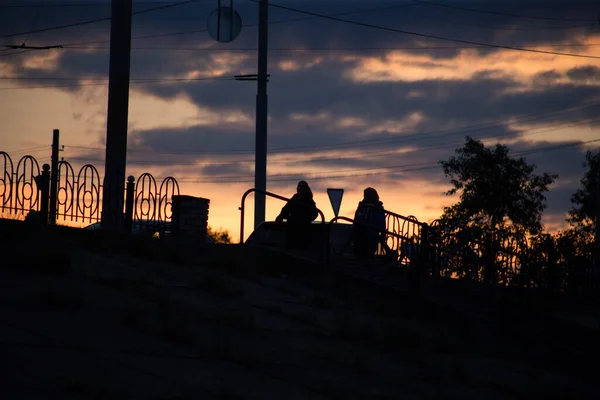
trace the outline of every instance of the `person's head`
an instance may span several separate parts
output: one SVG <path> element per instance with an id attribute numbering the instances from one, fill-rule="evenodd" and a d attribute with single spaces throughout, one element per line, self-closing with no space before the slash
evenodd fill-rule
<path id="1" fill-rule="evenodd" d="M 306 194 L 310 193 L 312 196 L 312 192 L 306 181 L 302 181 L 304 180 L 300 181 L 299 180 L 297 187 L 297 193 L 302 194 Z"/>
<path id="2" fill-rule="evenodd" d="M 370 187 L 367 187 L 364 191 L 363 201 L 375 203 L 379 201 L 379 196 L 377 192 L 374 188 Z"/>

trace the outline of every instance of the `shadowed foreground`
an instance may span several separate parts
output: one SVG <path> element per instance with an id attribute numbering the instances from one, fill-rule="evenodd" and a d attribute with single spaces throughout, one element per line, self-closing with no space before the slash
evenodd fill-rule
<path id="1" fill-rule="evenodd" d="M 425 399 L 432 398 L 494 399 L 534 397 L 555 398 L 593 398 L 597 391 L 592 380 L 573 374 L 569 365 L 559 368 L 542 365 L 526 357 L 504 356 L 493 350 L 494 342 L 484 339 L 490 332 L 465 332 L 465 326 L 449 326 L 380 316 L 347 299 L 342 300 L 300 284 L 281 274 L 254 264 L 231 255 L 241 249 L 235 245 L 220 253 L 207 251 L 173 260 L 173 254 L 139 243 L 126 246 L 134 255 L 112 249 L 115 242 L 99 236 L 82 239 L 43 232 L 14 234 L 4 228 L 2 254 L 10 253 L 0 270 L 0 303 L 3 328 L 0 332 L 1 398 L 124 398 L 194 398 L 343 399 L 374 398 Z M 30 241 L 46 243 L 33 252 Z M 506 336 L 501 342 L 516 340 Z"/>

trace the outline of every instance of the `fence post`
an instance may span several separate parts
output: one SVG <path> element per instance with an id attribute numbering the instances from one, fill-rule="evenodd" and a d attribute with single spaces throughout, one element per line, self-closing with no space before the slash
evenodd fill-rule
<path id="1" fill-rule="evenodd" d="M 441 241 L 440 234 L 439 230 L 429 228 L 428 237 L 429 257 L 429 261 L 431 269 L 431 275 L 434 277 L 439 277 L 441 271 L 440 251 L 439 253 Z"/>
<path id="2" fill-rule="evenodd" d="M 330 266 L 330 246 L 331 234 L 330 227 L 331 227 L 330 223 L 320 223 L 320 228 L 323 240 L 322 240 L 320 248 L 320 262 L 326 266 Z"/>
<path id="3" fill-rule="evenodd" d="M 52 148 L 51 157 L 51 171 L 49 201 L 49 223 L 52 225 L 56 225 L 58 180 L 59 138 L 59 130 L 55 129 L 53 132 Z"/>
<path id="4" fill-rule="evenodd" d="M 124 219 L 125 227 L 125 233 L 131 233 L 132 231 L 133 220 L 134 212 L 135 185 L 134 183 L 135 179 L 132 175 L 127 178 L 126 192 L 125 207 L 125 221 Z"/>
<path id="5" fill-rule="evenodd" d="M 429 255 L 429 227 L 425 222 L 422 226 L 420 242 L 419 257 L 420 263 L 419 261 L 420 276 L 427 272 L 428 267 Z"/>
<path id="6" fill-rule="evenodd" d="M 429 251 L 428 246 L 428 233 L 429 227 L 425 222 L 421 227 L 420 236 L 420 243 L 416 262 L 411 261 L 409 268 L 409 284 L 411 288 L 416 289 L 420 287 L 421 280 L 424 274 L 426 273 L 428 256 Z"/>
<path id="7" fill-rule="evenodd" d="M 35 177 L 35 181 L 39 191 L 40 199 L 40 223 L 44 225 L 48 224 L 49 198 L 50 166 L 47 164 L 43 164 L 42 171 L 41 175 Z"/>

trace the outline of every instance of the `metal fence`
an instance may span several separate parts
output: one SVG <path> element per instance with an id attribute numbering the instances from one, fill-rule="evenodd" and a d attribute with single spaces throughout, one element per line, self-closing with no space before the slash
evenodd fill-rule
<path id="1" fill-rule="evenodd" d="M 27 215 L 32 211 L 50 215 L 50 223 L 60 220 L 67 223 L 95 224 L 100 222 L 102 214 L 102 204 L 103 182 L 95 165 L 85 164 L 78 171 L 67 161 L 58 161 L 57 168 L 56 181 L 52 182 L 49 164 L 40 165 L 34 157 L 27 155 L 14 162 L 8 153 L 0 151 L 0 213 Z M 124 219 L 131 225 L 127 229 L 141 224 L 150 225 L 166 224 L 170 221 L 172 197 L 180 194 L 178 182 L 172 177 L 167 177 L 158 183 L 155 177 L 148 173 L 143 173 L 136 179 L 131 175 L 126 182 Z M 57 205 L 55 209 L 43 209 L 53 204 Z M 49 190 L 54 184 L 56 191 Z M 57 198 L 52 200 L 53 192 Z"/>

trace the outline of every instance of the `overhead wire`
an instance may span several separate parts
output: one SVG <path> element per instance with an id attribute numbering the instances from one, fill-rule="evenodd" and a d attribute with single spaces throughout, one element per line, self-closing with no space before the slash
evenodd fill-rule
<path id="1" fill-rule="evenodd" d="M 440 168 L 439 162 L 432 163 L 408 164 L 392 167 L 384 167 L 379 169 L 386 169 L 385 171 L 361 173 L 355 173 L 340 175 L 313 175 L 305 173 L 281 174 L 275 174 L 266 177 L 271 182 L 292 182 L 303 179 L 318 180 L 351 178 L 386 175 L 392 173 L 412 172 L 429 170 Z M 179 183 L 254 183 L 254 178 L 252 174 L 247 176 L 231 177 L 222 177 L 206 179 L 176 179 Z M 600 138 L 581 142 L 564 144 L 529 150 L 520 152 L 510 153 L 511 156 L 525 156 L 564 149 L 572 147 L 577 147 L 588 144 L 596 143 L 600 142 Z M 155 179 L 160 179 L 163 177 L 158 177 Z"/>
<path id="2" fill-rule="evenodd" d="M 249 163 L 251 161 L 238 161 L 234 160 L 220 163 L 206 160 L 205 164 L 201 164 L 197 161 L 152 160 L 134 160 L 128 160 L 128 164 L 137 166 L 144 165 L 164 166 L 165 165 L 192 165 L 196 167 L 213 167 L 219 165 L 228 165 Z M 388 152 L 384 151 L 370 153 L 375 154 L 379 157 L 386 155 L 396 155 L 399 157 L 405 157 L 412 154 L 422 154 L 435 151 L 457 149 L 463 144 L 456 141 L 451 143 L 446 142 L 442 145 L 425 146 L 402 152 Z M 310 163 L 316 164 L 320 162 L 321 165 L 331 161 L 342 161 L 346 160 L 351 161 L 357 159 L 352 157 L 324 158 L 318 159 L 307 159 L 296 161 L 301 163 L 305 166 Z M 538 132 L 532 132 L 519 135 L 508 139 L 521 141 L 527 137 L 542 133 L 563 129 L 565 128 L 561 126 L 554 129 Z M 70 160 L 88 162 L 104 162 L 104 158 L 94 158 L 83 156 L 75 156 Z M 384 169 L 389 167 L 383 166 L 381 167 L 372 167 L 344 170 L 333 170 L 334 173 Z M 268 165 L 281 165 L 285 164 L 289 165 L 291 161 L 272 161 Z M 498 137 L 473 137 L 477 140 L 491 140 L 498 139 Z M 437 162 L 432 161 L 415 164 L 418 165 L 432 165 Z M 228 178 L 228 176 L 215 176 L 215 178 Z M 600 122 L 600 117 L 594 119 L 593 122 Z M 584 121 L 588 123 L 593 121 Z M 360 154 L 366 156 L 369 154 Z"/>
<path id="3" fill-rule="evenodd" d="M 506 16 L 520 18 L 541 20 L 554 21 L 584 22 L 597 23 L 596 19 L 592 19 L 557 17 L 550 17 L 521 14 L 509 13 L 499 11 L 495 11 L 476 9 L 466 7 L 453 4 L 421 0 L 410 0 L 415 3 L 435 7 L 464 11 L 483 14 Z"/>
<path id="4" fill-rule="evenodd" d="M 347 52 L 370 51 L 388 51 L 409 50 L 413 51 L 426 50 L 440 50 L 489 49 L 489 47 L 481 46 L 468 46 L 411 46 L 377 47 L 269 47 L 269 52 L 335 52 L 342 51 Z M 227 52 L 255 52 L 259 49 L 256 47 L 240 47 L 236 48 L 226 47 L 185 47 L 163 46 L 148 46 L 146 47 L 132 47 L 131 51 L 190 51 Z M 600 46 L 600 43 L 577 44 L 571 43 L 534 43 L 533 46 L 542 47 L 548 47 L 552 46 L 561 47 L 595 47 Z M 92 47 L 86 46 L 74 46 L 69 45 L 61 47 L 62 49 L 109 50 L 111 46 L 96 46 Z"/>
<path id="5" fill-rule="evenodd" d="M 455 140 L 451 142 L 438 143 L 434 145 L 428 145 L 420 143 L 414 144 L 398 143 L 393 150 L 379 150 L 368 152 L 358 150 L 354 152 L 344 152 L 345 156 L 334 157 L 328 156 L 288 158 L 290 157 L 277 158 L 270 161 L 268 165 L 285 165 L 301 163 L 305 165 L 309 163 L 319 163 L 323 164 L 334 161 L 354 161 L 357 157 L 374 156 L 380 157 L 394 155 L 401 157 L 416 153 L 421 154 L 433 151 L 446 150 L 456 148 L 463 143 Z M 577 121 L 567 125 L 560 123 L 553 123 L 527 130 L 521 131 L 509 137 L 497 135 L 484 137 L 485 136 L 468 135 L 469 132 L 455 132 L 459 134 L 469 136 L 479 140 L 498 140 L 503 139 L 520 140 L 544 133 L 548 133 L 583 125 L 600 122 L 600 117 Z M 253 163 L 254 159 L 221 161 L 208 160 L 204 161 L 198 160 L 189 161 L 183 160 L 175 160 L 171 159 L 161 160 L 157 159 L 149 160 L 132 159 L 128 162 L 137 165 L 160 165 L 167 164 L 203 166 L 210 166 Z M 66 146 L 75 149 L 104 151 L 104 148 L 77 146 Z M 103 162 L 104 158 L 76 157 L 73 159 L 81 159 L 90 161 Z M 187 156 L 194 157 L 202 156 L 202 154 L 186 153 L 179 152 L 171 155 Z M 147 152 L 155 156 L 169 154 L 158 152 Z M 128 153 L 135 155 L 135 150 Z M 401 136 L 398 141 L 402 140 Z"/>
<path id="6" fill-rule="evenodd" d="M 306 17 L 287 19 L 276 21 L 269 21 L 269 24 L 285 23 L 320 18 L 327 18 L 354 24 L 359 24 L 370 27 L 388 30 L 392 28 L 379 27 L 369 24 L 335 18 L 339 16 L 388 10 L 409 7 L 419 5 L 419 3 L 402 4 L 382 7 L 329 14 L 321 14 L 300 10 L 285 6 L 277 5 L 271 2 L 270 6 L 309 15 Z M 478 48 L 490 48 L 490 46 L 525 51 L 535 50 L 537 52 L 542 52 L 541 50 L 499 45 L 493 45 L 440 37 L 432 35 L 425 35 L 435 39 L 472 43 Z M 187 31 L 162 34 L 147 35 L 132 38 L 132 40 L 145 39 L 193 33 L 207 32 L 207 29 L 200 29 Z M 138 14 L 178 6 L 202 0 L 189 0 L 191 1 L 170 2 L 162 6 L 134 12 L 133 14 Z M 105 43 L 110 42 L 107 40 L 101 40 L 97 41 L 93 41 L 65 44 L 59 45 L 64 48 L 90 44 Z M 102 19 L 97 19 L 80 23 L 47 28 L 51 30 L 58 29 L 62 29 L 67 27 L 98 22 L 101 20 L 110 20 L 110 17 Z M 40 31 L 30 31 L 7 35 L 0 35 L 0 38 L 15 36 L 22 34 L 38 32 Z M 547 54 L 551 54 L 569 56 L 583 56 L 566 53 L 552 52 L 543 52 Z M 244 27 L 256 26 L 259 24 L 244 24 Z M 413 32 L 403 31 L 400 33 L 413 34 L 418 34 Z M 252 2 L 259 2 L 259 0 L 245 0 Z M 443 3 L 434 3 L 437 5 L 443 5 Z M 539 18 L 545 19 L 543 16 Z M 585 20 L 590 22 L 593 20 Z"/>
<path id="7" fill-rule="evenodd" d="M 501 25 L 482 24 L 474 23 L 470 21 L 458 21 L 447 19 L 447 15 L 442 18 L 436 18 L 436 16 L 431 15 L 427 15 L 426 18 L 437 23 L 458 26 L 471 30 L 475 29 L 482 30 L 491 30 L 497 32 L 513 32 L 536 31 L 553 31 L 590 28 L 598 27 L 598 23 L 597 21 L 576 25 L 550 26 L 537 26 L 519 27 L 511 26 L 509 27 Z"/>
<path id="8" fill-rule="evenodd" d="M 505 116 L 488 122 L 438 130 L 423 131 L 398 135 L 394 138 L 378 138 L 357 140 L 331 144 L 315 144 L 300 146 L 275 147 L 268 150 L 270 155 L 277 155 L 281 154 L 288 155 L 296 150 L 309 150 L 313 153 L 320 150 L 331 151 L 338 151 L 353 150 L 359 147 L 362 155 L 364 147 L 374 145 L 388 145 L 392 144 L 405 145 L 413 140 L 438 139 L 458 135 L 468 135 L 480 131 L 504 126 L 507 121 Z M 521 115 L 508 120 L 512 124 L 522 124 L 533 123 L 544 117 L 549 117 L 600 105 L 600 99 L 594 99 L 575 106 L 564 108 L 556 108 L 552 110 Z M 254 155 L 254 150 L 233 149 L 221 151 L 203 151 L 199 152 L 189 151 L 162 151 L 135 149 L 128 149 L 129 153 L 160 155 L 218 156 L 227 155 Z M 67 146 L 73 148 L 104 151 L 103 147 L 81 146 Z M 552 123 L 548 126 L 552 126 L 556 123 Z M 562 129 L 564 125 L 557 128 Z M 590 121 L 585 120 L 581 123 Z"/>
<path id="9" fill-rule="evenodd" d="M 193 78 L 148 78 L 134 79 L 129 82 L 132 84 L 162 84 L 166 83 L 189 82 L 212 81 L 236 81 L 235 76 L 221 76 L 217 77 Z M 34 86 L 12 87 L 0 87 L 0 91 L 11 90 L 43 89 L 68 88 L 95 86 L 106 86 L 109 80 L 105 79 L 100 82 L 92 83 L 80 83 L 74 84 L 54 85 Z"/>
<path id="10" fill-rule="evenodd" d="M 357 10 L 337 13 L 329 14 L 327 15 L 335 16 L 339 16 L 365 13 L 390 10 L 407 7 L 413 7 L 417 4 L 412 3 L 410 4 L 403 3 L 405 4 L 399 4 L 388 6 Z M 132 40 L 152 39 L 161 37 L 185 35 L 188 34 L 208 32 L 206 28 L 199 29 L 159 34 L 145 35 L 132 37 Z M 310 16 L 291 18 L 277 20 L 269 20 L 268 24 L 271 25 L 294 22 L 318 19 L 320 17 Z M 97 41 L 92 41 L 73 43 L 67 43 L 60 45 L 64 48 L 82 45 L 104 43 L 108 43 L 110 40 L 95 40 Z M 249 24 L 243 24 L 242 27 L 257 27 L 259 23 L 251 23 Z"/>
<path id="11" fill-rule="evenodd" d="M 289 7 L 274 5 L 271 2 L 271 6 L 288 9 L 292 11 L 312 14 L 310 16 L 297 18 L 286 19 L 274 21 L 269 21 L 269 24 L 285 23 L 329 17 L 335 17 L 347 15 L 358 14 L 395 9 L 419 5 L 415 3 L 409 4 L 403 4 L 352 11 L 329 14 L 317 14 L 289 8 Z M 147 39 L 170 36 L 206 32 L 207 28 L 194 30 L 184 31 L 169 33 L 157 34 L 132 37 L 132 40 Z M 78 46 L 89 44 L 108 43 L 109 39 L 83 42 L 61 44 L 61 48 L 83 48 Z M 178 2 L 174 3 L 169 3 L 168 5 L 140 11 L 134 13 L 139 13 L 153 11 L 164 8 L 171 7 L 178 5 L 186 4 L 189 2 Z M 489 48 L 488 44 L 475 44 L 475 48 Z M 584 45 L 566 44 L 562 47 L 586 46 Z M 258 26 L 258 23 L 252 24 L 243 24 L 244 27 Z M 426 49 L 426 47 L 416 47 L 415 50 Z M 277 49 L 270 49 L 270 51 L 282 51 Z M 87 23 L 98 22 L 96 19 Z M 257 0 L 246 0 L 252 2 L 257 2 Z M 210 50 L 208 49 L 192 49 L 195 50 Z M 138 50 L 138 48 L 133 47 L 132 50 Z M 350 21 L 342 20 L 353 23 L 356 21 Z M 414 48 L 405 48 L 409 50 Z M 322 49 L 325 51 L 330 49 Z M 143 50 L 149 50 L 149 48 Z"/>
<path id="12" fill-rule="evenodd" d="M 26 35 L 34 33 L 39 33 L 58 30 L 75 27 L 83 26 L 100 22 L 103 22 L 111 20 L 111 17 L 104 17 L 90 20 L 61 25 L 33 30 L 26 31 L 9 34 L 4 34 L 0 35 L 0 38 L 8 38 L 18 36 Z M 205 0 L 187 0 L 160 6 L 132 12 L 132 15 L 137 15 L 146 13 L 165 9 L 197 2 L 200 1 L 207 1 Z"/>
<path id="13" fill-rule="evenodd" d="M 430 162 L 424 162 L 394 166 L 386 166 L 368 167 L 345 169 L 338 169 L 330 172 L 337 173 L 349 173 L 380 170 L 393 170 L 405 168 L 427 168 L 438 165 L 439 161 L 432 161 Z M 429 150 L 441 150 L 457 148 L 462 143 L 456 143 L 452 145 L 434 146 L 428 148 L 415 150 L 397 155 L 402 156 L 411 153 L 423 153 Z M 165 163 L 156 160 L 145 163 L 134 160 L 129 160 L 128 165 L 142 165 L 146 164 L 163 165 L 181 165 L 186 163 L 168 161 Z M 213 179 L 226 180 L 250 179 L 252 175 L 238 175 L 234 176 L 228 175 L 214 176 Z M 583 142 L 561 144 L 548 147 L 549 149 L 570 147 L 583 144 L 598 142 L 600 139 Z M 294 176 L 303 175 L 313 179 L 314 177 L 312 173 L 306 174 L 291 173 L 287 174 L 280 174 L 274 175 L 271 177 Z M 528 155 L 537 153 L 539 149 L 534 149 L 513 153 L 513 155 Z M 95 159 L 87 157 L 75 157 L 72 159 L 88 162 L 96 161 L 97 162 L 104 161 L 101 159 Z M 517 136 L 513 139 L 518 140 L 530 135 L 526 134 L 521 136 Z M 193 162 L 187 164 L 203 167 Z M 213 162 L 203 166 L 214 166 Z M 84 148 L 86 147 L 67 146 L 73 148 Z M 600 121 L 600 117 L 593 119 L 593 121 Z M 302 163 L 305 165 L 311 160 L 306 160 Z M 236 164 L 236 161 L 223 164 Z M 565 129 L 562 125 L 556 129 Z M 485 140 L 494 138 L 481 138 Z M 327 175 L 324 177 L 329 177 L 332 175 Z M 342 175 L 336 175 L 337 178 Z"/>
<path id="14" fill-rule="evenodd" d="M 9 154 L 9 155 L 17 153 L 23 153 L 32 151 L 36 151 L 44 149 L 49 150 L 51 149 L 51 146 L 47 145 L 43 145 L 45 146 L 40 146 L 25 148 L 18 149 L 7 151 L 9 150 L 4 150 L 0 149 L 0 153 L 4 152 L 5 153 Z"/>
<path id="15" fill-rule="evenodd" d="M 288 7 L 271 4 L 269 5 L 279 8 L 289 9 L 288 10 L 307 14 L 313 16 L 317 18 L 326 18 L 331 19 L 331 17 L 329 16 L 308 12 L 301 10 L 293 9 Z M 358 24 L 364 26 L 372 27 L 380 29 L 388 30 L 392 28 L 389 28 L 375 26 L 370 24 L 358 23 L 354 21 L 350 21 L 337 18 L 333 18 L 336 20 L 353 24 Z M 471 42 L 478 46 L 507 48 L 507 46 L 491 45 Z M 510 49 L 517 50 L 528 51 L 532 51 L 532 49 L 515 48 L 509 47 Z M 145 80 L 145 82 L 162 82 L 166 80 L 161 79 L 159 80 Z M 158 7 L 152 10 L 163 8 L 172 7 L 173 4 L 166 6 Z M 179 2 L 174 5 L 186 4 L 194 1 L 190 1 L 186 2 Z M 552 52 L 546 52 L 534 50 L 534 52 L 540 52 L 554 54 L 558 53 Z M 394 30 L 403 33 L 407 33 L 406 31 Z M 452 39 L 446 38 L 441 39 L 456 41 Z M 571 54 L 560 53 L 559 55 L 569 55 Z M 151 10 L 145 10 L 142 12 L 147 12 Z M 413 34 L 415 33 L 408 32 L 408 34 Z M 571 55 L 572 56 L 582 56 L 580 55 Z M 251 1 L 258 2 L 255 0 L 249 0 Z M 600 57 L 592 57 L 595 58 L 600 58 Z M 431 36 L 430 34 L 425 36 Z M 465 42 L 464 40 L 459 42 Z M 5 88 L 8 89 L 13 89 L 11 88 Z"/>
<path id="16" fill-rule="evenodd" d="M 17 54 L 27 53 L 32 51 L 36 51 L 37 50 L 30 49 L 26 49 L 14 51 L 11 51 L 14 49 L 2 49 L 8 51 L 6 52 L 0 53 L 0 57 L 4 56 L 19 55 Z"/>
<path id="17" fill-rule="evenodd" d="M 363 173 L 356 173 L 340 175 L 319 175 L 317 176 L 304 173 L 288 174 L 283 174 L 267 176 L 270 182 L 288 182 L 295 181 L 302 177 L 313 180 L 349 178 L 384 175 L 391 173 L 412 172 L 421 171 L 439 168 L 439 162 L 431 163 L 431 166 L 425 163 L 417 164 L 409 164 L 401 166 L 381 168 L 387 171 Z M 510 153 L 511 156 L 524 156 L 558 150 L 573 147 L 578 147 L 586 144 L 599 143 L 600 138 L 581 142 L 558 145 L 518 152 Z M 189 181 L 181 180 L 181 182 L 194 183 L 254 183 L 253 176 L 246 176 L 247 180 L 243 181 L 239 179 L 227 180 L 222 176 L 218 179 L 206 180 L 199 180 Z"/>
<path id="18" fill-rule="evenodd" d="M 33 3 L 27 4 L 8 4 L 0 5 L 0 9 L 5 8 L 35 8 L 39 7 L 44 8 L 68 8 L 73 7 L 77 8 L 88 7 L 109 7 L 113 4 L 109 1 L 105 2 L 98 2 L 94 3 L 90 2 L 70 3 L 53 3 L 49 4 L 44 2 L 41 2 L 37 4 Z M 147 5 L 170 4 L 174 4 L 179 2 L 177 1 L 134 1 L 133 5 Z"/>
<path id="19" fill-rule="evenodd" d="M 383 26 L 340 18 L 335 16 L 327 15 L 291 7 L 276 4 L 270 1 L 268 4 L 270 7 L 292 11 L 302 14 L 318 17 L 329 20 L 383 31 L 396 33 L 425 38 L 458 43 L 481 46 L 492 48 L 535 53 L 559 56 L 593 59 L 600 59 L 600 56 L 550 51 L 530 48 L 495 44 L 461 39 L 451 38 L 443 36 L 428 34 Z M 260 0 L 247 0 L 256 3 L 260 3 Z"/>
<path id="20" fill-rule="evenodd" d="M 40 8 L 38 7 L 36 7 L 35 12 L 35 17 L 34 17 L 32 25 L 29 32 L 26 34 L 25 38 L 22 43 L 22 46 L 25 46 L 28 39 L 31 33 L 31 32 L 35 27 L 37 23 L 40 13 Z M 42 4 L 43 4 L 43 0 L 42 0 Z"/>

